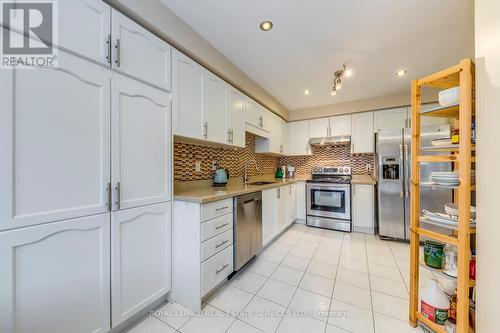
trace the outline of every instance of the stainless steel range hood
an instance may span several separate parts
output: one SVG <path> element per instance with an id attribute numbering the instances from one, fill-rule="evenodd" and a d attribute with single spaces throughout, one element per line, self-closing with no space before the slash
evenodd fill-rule
<path id="1" fill-rule="evenodd" d="M 333 136 L 329 137 L 311 138 L 310 137 L 309 144 L 313 146 L 323 145 L 327 146 L 328 145 L 332 146 L 333 144 L 334 146 L 341 145 L 346 145 L 350 144 L 351 140 L 351 136 Z"/>

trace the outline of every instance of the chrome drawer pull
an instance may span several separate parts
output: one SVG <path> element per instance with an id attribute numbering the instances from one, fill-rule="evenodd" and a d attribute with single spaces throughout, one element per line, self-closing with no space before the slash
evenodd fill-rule
<path id="1" fill-rule="evenodd" d="M 223 224 L 219 226 L 215 227 L 215 230 L 217 230 L 226 226 L 230 224 L 228 223 L 224 223 L 226 224 Z"/>
<path id="2" fill-rule="evenodd" d="M 229 240 L 226 240 L 220 243 L 215 246 L 216 249 L 220 247 L 229 242 Z"/>
<path id="3" fill-rule="evenodd" d="M 227 206 L 223 206 L 225 207 L 216 208 L 216 211 L 219 211 L 224 210 L 230 208 Z"/>
<path id="4" fill-rule="evenodd" d="M 229 265 L 230 264 L 227 264 L 223 265 L 220 269 L 216 270 L 215 275 L 219 274 L 221 272 L 226 269 Z"/>

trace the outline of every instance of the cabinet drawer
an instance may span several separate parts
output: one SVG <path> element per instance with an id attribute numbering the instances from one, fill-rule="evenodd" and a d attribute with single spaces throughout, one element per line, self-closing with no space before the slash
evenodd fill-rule
<path id="1" fill-rule="evenodd" d="M 218 217 L 209 221 L 203 222 L 201 225 L 202 228 L 201 233 L 201 240 L 202 242 L 208 239 L 226 231 L 233 228 L 233 214 L 229 213 L 220 217 Z"/>
<path id="2" fill-rule="evenodd" d="M 232 198 L 228 199 L 205 204 L 202 205 L 202 221 L 206 221 L 223 215 L 229 213 L 233 211 L 233 199 Z"/>
<path id="3" fill-rule="evenodd" d="M 230 229 L 208 240 L 204 241 L 201 245 L 201 261 L 203 261 L 217 253 L 221 251 L 233 243 L 233 229 Z"/>
<path id="4" fill-rule="evenodd" d="M 224 280 L 233 270 L 233 246 L 230 246 L 225 249 L 216 255 L 202 263 L 202 296 L 204 296 L 216 286 Z"/>

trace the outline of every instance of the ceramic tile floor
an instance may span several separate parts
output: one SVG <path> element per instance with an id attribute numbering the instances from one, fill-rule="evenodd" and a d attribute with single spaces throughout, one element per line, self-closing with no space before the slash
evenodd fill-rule
<path id="1" fill-rule="evenodd" d="M 412 328 L 407 324 L 409 289 L 409 245 L 402 243 L 383 241 L 376 236 L 353 233 L 349 234 L 294 224 L 269 246 L 204 304 L 201 316 L 172 316 L 167 314 L 182 313 L 185 309 L 177 304 L 167 304 L 158 311 L 159 316 L 147 318 L 128 332 L 135 333 L 198 332 L 209 333 L 235 332 L 262 333 L 286 332 L 361 333 L 388 333 L 425 332 L 420 328 Z M 420 268 L 424 283 L 433 276 L 433 272 Z"/>

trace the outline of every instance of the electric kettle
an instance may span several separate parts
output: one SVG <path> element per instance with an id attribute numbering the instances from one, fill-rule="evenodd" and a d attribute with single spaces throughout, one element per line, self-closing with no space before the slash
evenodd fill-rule
<path id="1" fill-rule="evenodd" d="M 213 185 L 216 186 L 222 186 L 220 187 L 226 186 L 229 177 L 229 173 L 227 169 L 220 168 L 215 171 L 215 172 L 213 180 Z"/>

